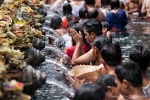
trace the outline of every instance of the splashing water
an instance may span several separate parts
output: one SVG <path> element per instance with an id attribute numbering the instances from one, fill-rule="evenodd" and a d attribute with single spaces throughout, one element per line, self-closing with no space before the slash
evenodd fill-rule
<path id="1" fill-rule="evenodd" d="M 60 59 L 63 59 L 63 63 L 66 67 L 70 68 L 71 66 L 71 58 L 60 49 L 52 45 L 48 45 L 50 46 L 46 46 L 43 50 L 43 53 L 46 53 L 44 54 L 51 58 L 56 59 L 58 61 L 60 61 Z"/>
<path id="2" fill-rule="evenodd" d="M 46 61 L 40 65 L 37 69 L 38 70 L 39 70 L 45 74 L 47 75 L 47 80 L 45 85 L 43 85 L 43 87 L 39 89 L 35 92 L 35 98 L 32 100 L 61 100 L 62 98 L 66 98 L 63 100 L 69 100 L 69 98 L 72 98 L 74 94 L 74 91 L 70 82 L 68 79 L 68 76 L 66 76 L 68 71 L 68 70 L 65 66 L 58 62 L 54 59 L 46 58 Z M 61 70 L 56 72 L 55 67 L 57 67 L 61 68 Z"/>
<path id="3" fill-rule="evenodd" d="M 55 36 L 60 37 L 59 33 L 57 32 L 53 29 L 49 27 L 42 27 L 43 29 L 48 31 Z"/>
<path id="4" fill-rule="evenodd" d="M 74 95 L 74 90 L 71 88 L 66 87 L 66 85 L 64 85 L 57 81 L 46 80 L 47 85 L 48 84 L 52 84 L 57 86 L 63 89 L 63 90 L 68 92 L 69 94 L 70 92 L 70 96 L 73 97 Z"/>

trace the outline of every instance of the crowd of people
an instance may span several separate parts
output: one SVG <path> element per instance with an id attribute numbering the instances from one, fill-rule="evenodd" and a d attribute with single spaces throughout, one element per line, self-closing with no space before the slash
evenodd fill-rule
<path id="1" fill-rule="evenodd" d="M 134 45 L 131 50 L 128 59 L 124 59 L 122 56 L 122 52 L 119 43 L 113 40 L 112 41 L 111 32 L 123 32 L 127 31 L 126 26 L 128 23 L 130 15 L 135 15 L 143 18 L 150 19 L 150 0 L 83 0 L 55 0 L 44 0 L 45 4 L 48 4 L 57 9 L 62 7 L 63 17 L 57 16 L 52 16 L 50 27 L 57 31 L 63 37 L 66 33 L 70 38 L 70 44 L 67 42 L 70 45 L 61 45 L 64 51 L 72 60 L 72 66 L 77 65 L 83 64 L 88 65 L 103 65 L 101 73 L 96 83 L 85 83 L 85 79 L 80 80 L 75 77 L 70 76 L 70 80 L 74 89 L 76 90 L 74 100 L 149 100 L 150 94 L 150 81 L 148 76 L 146 72 L 148 68 L 150 60 L 150 51 L 143 45 Z"/>

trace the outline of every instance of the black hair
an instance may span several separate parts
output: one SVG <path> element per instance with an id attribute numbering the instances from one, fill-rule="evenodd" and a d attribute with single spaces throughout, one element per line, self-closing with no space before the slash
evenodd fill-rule
<path id="1" fill-rule="evenodd" d="M 118 9 L 120 7 L 120 3 L 119 0 L 111 0 L 110 5 L 111 3 L 111 10 L 116 9 Z"/>
<path id="2" fill-rule="evenodd" d="M 59 49 L 64 50 L 66 42 L 63 37 L 60 37 L 56 39 L 55 42 L 56 47 L 61 48 Z"/>
<path id="3" fill-rule="evenodd" d="M 60 27 L 62 23 L 62 21 L 61 17 L 57 16 L 53 16 L 51 19 L 50 27 L 54 29 L 56 29 Z"/>
<path id="4" fill-rule="evenodd" d="M 102 27 L 105 28 L 107 28 L 108 32 L 110 30 L 109 25 L 109 23 L 107 22 L 100 22 L 102 23 Z"/>
<path id="5" fill-rule="evenodd" d="M 124 79 L 125 79 L 130 82 L 130 84 L 134 87 L 142 86 L 142 73 L 138 64 L 135 62 L 129 59 L 126 60 L 125 60 L 119 65 L 118 65 L 115 71 L 116 74 L 119 81 L 122 83 Z"/>
<path id="6" fill-rule="evenodd" d="M 113 41 L 113 42 L 108 44 L 108 42 L 101 50 L 101 55 L 103 59 L 106 63 L 107 65 L 112 66 L 118 66 L 116 65 L 120 64 L 122 54 L 120 46 L 117 42 Z"/>
<path id="7" fill-rule="evenodd" d="M 131 49 L 129 56 L 130 59 L 136 62 L 137 62 L 140 67 L 142 71 L 146 71 L 148 67 L 150 59 L 150 51 L 147 49 L 145 49 L 147 48 L 142 45 L 134 45 Z"/>
<path id="8" fill-rule="evenodd" d="M 105 91 L 103 87 L 104 86 L 102 86 L 95 84 L 85 84 L 83 85 L 77 89 L 76 93 L 75 94 L 74 100 L 104 100 L 105 96 Z"/>
<path id="9" fill-rule="evenodd" d="M 70 21 L 68 24 L 68 28 L 72 28 L 74 25 L 78 23 L 78 21 L 76 20 L 72 20 L 74 21 Z"/>
<path id="10" fill-rule="evenodd" d="M 83 25 L 85 30 L 90 34 L 92 32 L 93 32 L 98 36 L 102 35 L 102 26 L 101 22 L 94 18 L 92 19 L 90 19 L 86 21 Z"/>
<path id="11" fill-rule="evenodd" d="M 70 4 L 68 3 L 64 3 L 63 6 L 63 10 L 64 16 L 66 16 L 69 23 L 72 19 L 72 9 Z"/>
<path id="12" fill-rule="evenodd" d="M 105 7 L 105 8 L 110 5 L 110 1 L 112 0 L 101 0 L 101 6 Z"/>
<path id="13" fill-rule="evenodd" d="M 79 17 L 82 18 L 86 18 L 87 10 L 86 8 L 81 8 L 79 11 Z"/>
<path id="14" fill-rule="evenodd" d="M 103 74 L 105 75 L 101 75 L 98 79 L 96 83 L 99 85 L 101 85 L 106 89 L 106 93 L 108 91 L 107 88 L 107 86 L 110 86 L 117 87 L 117 84 L 115 82 L 115 76 L 108 74 Z"/>
<path id="15" fill-rule="evenodd" d="M 87 13 L 87 17 L 90 18 L 97 18 L 98 14 L 98 10 L 94 8 L 89 8 L 91 9 L 88 9 Z"/>
<path id="16" fill-rule="evenodd" d="M 85 38 L 85 35 L 83 29 L 83 25 L 79 23 L 76 24 L 71 28 L 74 29 L 79 33 L 79 31 L 80 31 L 83 37 L 83 42 L 88 45 L 89 48 L 87 49 L 90 50 L 91 49 L 90 45 Z M 72 43 L 73 41 L 72 45 L 75 46 L 76 44 L 72 38 Z"/>
<path id="17" fill-rule="evenodd" d="M 111 38 L 110 38 L 106 36 L 98 36 L 94 41 L 94 46 L 98 48 L 100 52 L 102 48 L 108 43 L 108 44 L 111 43 L 112 43 L 112 42 Z"/>
<path id="18" fill-rule="evenodd" d="M 85 2 L 87 5 L 91 5 L 95 4 L 95 0 L 85 0 Z"/>

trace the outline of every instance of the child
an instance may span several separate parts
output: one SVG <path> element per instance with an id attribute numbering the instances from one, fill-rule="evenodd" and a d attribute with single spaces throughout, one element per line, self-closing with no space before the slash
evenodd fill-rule
<path id="1" fill-rule="evenodd" d="M 124 60 L 120 65 L 118 65 L 115 71 L 116 75 L 115 81 L 117 85 L 117 87 L 119 91 L 124 97 L 125 98 L 128 100 L 149 100 L 144 94 L 143 90 L 142 89 L 142 73 L 138 64 L 135 62 L 129 59 L 128 60 Z"/>
<path id="2" fill-rule="evenodd" d="M 147 75 L 148 74 L 146 74 L 150 59 L 150 53 L 148 49 L 147 49 L 142 45 L 134 45 L 131 50 L 130 53 L 129 58 L 137 63 L 139 64 L 137 65 L 139 65 L 142 72 L 143 81 L 142 84 L 143 90 L 146 96 L 149 97 L 150 97 L 150 80 Z"/>
<path id="3" fill-rule="evenodd" d="M 102 30 L 103 35 L 108 36 L 106 37 L 110 37 L 109 24 L 106 22 L 102 22 L 103 29 Z"/>

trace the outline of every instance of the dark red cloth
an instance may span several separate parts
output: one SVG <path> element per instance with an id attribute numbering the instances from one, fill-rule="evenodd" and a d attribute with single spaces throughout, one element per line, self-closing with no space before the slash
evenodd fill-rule
<path id="1" fill-rule="evenodd" d="M 72 46 L 70 47 L 66 50 L 66 54 L 71 58 L 72 58 L 74 51 L 76 47 L 77 46 Z M 85 53 L 88 51 L 89 47 L 89 45 L 85 44 L 84 45 L 83 43 L 82 48 Z"/>

